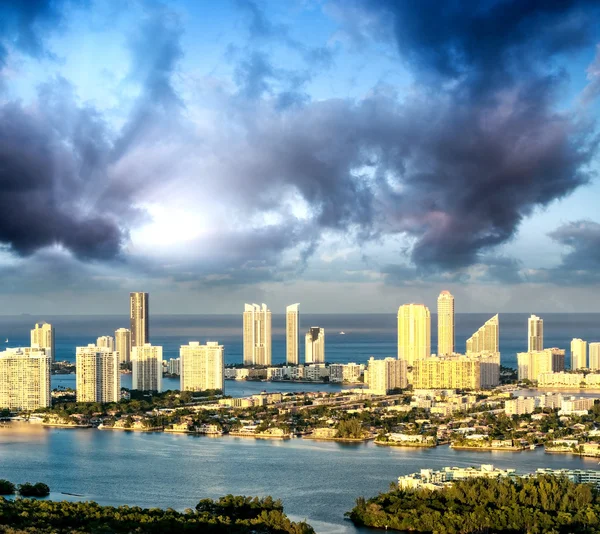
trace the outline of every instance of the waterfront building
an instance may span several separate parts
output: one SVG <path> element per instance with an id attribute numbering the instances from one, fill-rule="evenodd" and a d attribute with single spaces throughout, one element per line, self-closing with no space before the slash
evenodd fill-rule
<path id="1" fill-rule="evenodd" d="M 11 348 L 0 352 L 0 409 L 7 409 L 14 412 L 19 411 L 32 411 L 37 409 L 51 406 L 51 348 L 47 354 L 44 348 Z"/>
<path id="2" fill-rule="evenodd" d="M 398 478 L 398 485 L 400 490 L 413 489 L 427 489 L 436 490 L 448 485 L 457 480 L 463 480 L 473 478 L 502 478 L 509 477 L 513 478 L 517 476 L 515 469 L 496 469 L 492 464 L 483 464 L 480 468 L 470 467 L 446 467 L 441 470 L 437 471 L 430 469 L 423 469 L 418 473 L 402 476 Z"/>
<path id="3" fill-rule="evenodd" d="M 129 363 L 131 358 L 131 330 L 124 328 L 120 328 L 115 331 L 115 347 L 117 352 L 119 353 L 120 363 Z"/>
<path id="4" fill-rule="evenodd" d="M 562 399 L 561 407 L 557 415 L 587 415 L 589 411 L 594 405 L 597 399 L 593 398 L 585 398 L 568 397 Z"/>
<path id="5" fill-rule="evenodd" d="M 149 343 L 147 343 L 142 346 L 132 346 L 131 360 L 132 366 L 132 390 L 153 391 L 162 392 L 162 368 L 163 350 L 162 346 L 154 346 Z"/>
<path id="6" fill-rule="evenodd" d="M 76 347 L 76 397 L 78 402 L 119 402 L 121 389 L 120 380 L 119 357 L 117 353 L 107 348 L 98 347 L 90 343 L 87 347 Z"/>
<path id="7" fill-rule="evenodd" d="M 455 355 L 440 357 L 432 357 L 422 360 L 416 361 L 413 368 L 413 385 L 415 389 L 471 389 L 476 390 L 481 389 L 481 361 L 477 358 L 456 354 Z"/>
<path id="8" fill-rule="evenodd" d="M 181 391 L 185 391 L 224 390 L 224 347 L 217 342 L 207 342 L 204 346 L 197 342 L 191 342 L 187 345 L 180 346 L 180 364 L 181 368 L 180 379 L 180 387 Z"/>
<path id="9" fill-rule="evenodd" d="M 535 315 L 531 315 L 528 321 L 528 352 L 542 351 L 544 347 L 543 346 L 543 320 Z"/>
<path id="10" fill-rule="evenodd" d="M 349 363 L 347 364 L 329 364 L 329 381 L 333 383 L 340 383 L 344 382 L 355 383 L 360 381 L 360 377 L 363 375 L 365 368 L 364 364 Z"/>
<path id="11" fill-rule="evenodd" d="M 389 357 L 382 360 L 377 360 L 372 356 L 368 363 L 368 368 L 365 372 L 365 382 L 368 386 L 369 391 L 375 394 L 384 395 L 395 389 L 403 389 L 408 386 L 407 375 L 407 364 L 406 360 L 393 358 Z"/>
<path id="12" fill-rule="evenodd" d="M 262 306 L 255 304 L 245 304 L 243 316 L 243 361 L 244 365 L 255 365 L 268 366 L 272 363 L 271 340 L 271 312 L 263 302 Z"/>
<path id="13" fill-rule="evenodd" d="M 560 372 L 565 370 L 565 353 L 564 349 L 552 348 L 542 350 L 526 352 L 517 354 L 518 368 L 518 380 L 524 380 L 537 381 L 540 375 L 544 373 L 555 372 Z"/>
<path id="14" fill-rule="evenodd" d="M 286 307 L 286 363 L 289 365 L 299 365 L 299 303 L 297 303 Z"/>
<path id="15" fill-rule="evenodd" d="M 587 342 L 583 340 L 578 338 L 574 338 L 571 342 L 571 369 L 575 370 L 588 368 L 587 359 Z"/>
<path id="16" fill-rule="evenodd" d="M 422 304 L 406 304 L 399 307 L 397 319 L 398 321 L 398 359 L 406 360 L 408 367 L 413 366 L 415 361 L 427 358 L 431 355 L 431 321 L 430 312 L 428 308 Z"/>
<path id="17" fill-rule="evenodd" d="M 496 315 L 484 323 L 485 324 L 466 341 L 466 353 L 500 353 L 499 348 L 499 317 L 497 313 Z"/>
<path id="18" fill-rule="evenodd" d="M 329 371 L 324 363 L 315 363 L 304 366 L 303 375 L 303 379 L 308 380 L 320 381 L 329 375 Z"/>
<path id="19" fill-rule="evenodd" d="M 535 409 L 539 406 L 539 401 L 537 397 L 529 397 L 519 396 L 518 398 L 508 399 L 505 402 L 505 414 L 510 416 L 513 415 L 520 415 L 533 413 Z"/>
<path id="20" fill-rule="evenodd" d="M 54 328 L 51 324 L 44 322 L 36 323 L 30 334 L 30 343 L 32 348 L 37 348 L 44 349 L 46 355 L 50 356 L 52 362 L 54 362 L 56 358 L 55 347 L 55 332 Z"/>
<path id="21" fill-rule="evenodd" d="M 150 342 L 149 333 L 149 294 L 144 292 L 132 292 L 130 295 L 130 320 L 131 342 L 131 347 L 140 347 Z"/>
<path id="22" fill-rule="evenodd" d="M 545 387 L 543 388 L 554 387 L 577 388 L 586 383 L 586 376 L 582 373 L 563 372 L 549 372 L 538 374 L 538 387 Z"/>
<path id="23" fill-rule="evenodd" d="M 115 351 L 115 342 L 113 337 L 111 336 L 102 336 L 97 338 L 96 346 L 100 348 L 106 348 L 113 352 Z"/>
<path id="24" fill-rule="evenodd" d="M 180 371 L 180 365 L 181 359 L 179 358 L 170 358 L 167 363 L 166 367 L 166 371 L 169 375 L 173 375 L 180 376 L 181 372 Z"/>
<path id="25" fill-rule="evenodd" d="M 317 327 L 311 327 L 305 335 L 305 364 L 318 363 L 325 363 L 325 333 L 323 328 Z"/>
<path id="26" fill-rule="evenodd" d="M 567 469 L 538 468 L 535 473 L 535 475 L 549 475 L 559 477 L 565 477 L 574 483 L 581 484 L 593 484 L 600 490 L 600 470 Z"/>
<path id="27" fill-rule="evenodd" d="M 593 371 L 600 370 L 600 342 L 593 342 L 589 344 L 589 369 Z"/>
<path id="28" fill-rule="evenodd" d="M 439 294 L 437 301 L 438 340 L 438 356 L 448 355 L 454 353 L 455 330 L 454 323 L 454 297 L 449 291 L 445 290 Z"/>

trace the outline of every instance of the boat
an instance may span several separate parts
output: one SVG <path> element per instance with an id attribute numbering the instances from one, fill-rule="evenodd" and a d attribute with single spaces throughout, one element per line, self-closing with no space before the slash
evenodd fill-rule
<path id="1" fill-rule="evenodd" d="M 345 332 L 344 331 L 340 331 L 339 335 L 345 335 Z"/>

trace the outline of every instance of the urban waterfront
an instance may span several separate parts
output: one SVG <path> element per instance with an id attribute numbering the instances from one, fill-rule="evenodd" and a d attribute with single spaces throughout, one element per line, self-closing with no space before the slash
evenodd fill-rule
<path id="1" fill-rule="evenodd" d="M 43 481 L 51 486 L 51 499 L 73 499 L 60 492 L 82 495 L 81 500 L 93 500 L 106 505 L 126 504 L 147 507 L 172 507 L 180 511 L 193 506 L 203 497 L 213 498 L 230 493 L 282 498 L 287 513 L 294 519 L 307 519 L 319 534 L 346 534 L 369 531 L 357 529 L 342 517 L 359 495 L 370 497 L 387 490 L 397 477 L 424 468 L 461 467 L 491 463 L 500 468 L 515 468 L 520 472 L 529 472 L 541 467 L 596 469 L 597 460 L 558 454 L 545 454 L 543 448 L 522 452 L 489 452 L 455 451 L 446 446 L 429 449 L 381 447 L 370 442 L 362 444 L 347 444 L 298 439 L 279 441 L 227 437 L 214 438 L 184 435 L 112 431 L 100 431 L 93 429 L 50 429 L 30 424 L 13 424 L 0 428 L 0 476 L 15 482 Z"/>

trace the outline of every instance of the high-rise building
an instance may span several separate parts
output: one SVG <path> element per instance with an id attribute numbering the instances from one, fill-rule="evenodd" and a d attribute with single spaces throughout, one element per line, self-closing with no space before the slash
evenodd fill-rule
<path id="1" fill-rule="evenodd" d="M 587 342 L 583 340 L 578 338 L 574 338 L 571 342 L 571 369 L 575 370 L 578 369 L 585 369 L 588 367 L 587 360 Z"/>
<path id="2" fill-rule="evenodd" d="M 120 379 L 119 358 L 117 353 L 107 348 L 98 347 L 90 343 L 87 347 L 76 347 L 76 397 L 78 402 L 118 402 L 120 398 Z"/>
<path id="3" fill-rule="evenodd" d="M 113 337 L 111 336 L 102 336 L 97 338 L 96 346 L 100 348 L 106 348 L 113 352 L 115 351 L 115 341 Z"/>
<path id="4" fill-rule="evenodd" d="M 499 319 L 498 315 L 496 315 L 484 323 L 485 324 L 466 341 L 466 353 L 499 353 Z"/>
<path id="5" fill-rule="evenodd" d="M 406 304 L 399 307 L 398 314 L 398 359 L 402 359 L 406 361 L 408 366 L 412 366 L 416 360 L 424 359 L 431 355 L 431 323 L 430 312 L 428 308 L 422 304 Z"/>
<path id="6" fill-rule="evenodd" d="M 27 349 L 11 348 L 0 353 L 0 408 L 16 411 L 32 411 L 42 407 L 51 407 L 51 356 L 40 348 Z"/>
<path id="7" fill-rule="evenodd" d="M 187 391 L 224 390 L 224 347 L 217 342 L 207 342 L 204 346 L 197 342 L 190 342 L 189 345 L 183 345 L 180 349 L 180 387 L 181 391 Z"/>
<path id="8" fill-rule="evenodd" d="M 518 367 L 518 380 L 524 380 L 537 381 L 539 376 L 544 373 L 555 372 L 561 372 L 565 370 L 565 350 L 556 348 L 543 349 L 545 350 L 517 353 Z"/>
<path id="9" fill-rule="evenodd" d="M 528 321 L 528 352 L 539 351 L 543 350 L 543 320 L 535 315 L 531 315 Z"/>
<path id="10" fill-rule="evenodd" d="M 132 390 L 153 391 L 162 392 L 162 380 L 163 368 L 162 364 L 163 346 L 154 346 L 149 343 L 147 343 L 142 346 L 138 346 L 132 347 L 131 357 L 132 371 Z"/>
<path id="11" fill-rule="evenodd" d="M 406 360 L 400 360 L 389 357 L 378 361 L 374 357 L 370 357 L 368 364 L 368 368 L 364 373 L 364 379 L 370 391 L 376 394 L 384 395 L 395 389 L 403 389 L 407 387 L 407 364 Z"/>
<path id="12" fill-rule="evenodd" d="M 323 328 L 317 327 L 310 327 L 305 336 L 305 363 L 310 364 L 325 363 L 325 333 Z"/>
<path id="13" fill-rule="evenodd" d="M 589 344 L 589 369 L 592 371 L 596 371 L 600 370 L 600 342 L 593 342 Z"/>
<path id="14" fill-rule="evenodd" d="M 142 346 L 150 342 L 149 335 L 149 294 L 142 292 L 132 292 L 130 295 L 130 320 L 131 342 L 131 347 Z"/>
<path id="15" fill-rule="evenodd" d="M 55 333 L 54 328 L 51 324 L 44 322 L 40 323 L 36 323 L 30 334 L 31 346 L 33 348 L 40 348 L 45 350 L 46 355 L 50 356 L 52 362 L 54 362 L 56 357 L 55 350 Z"/>
<path id="16" fill-rule="evenodd" d="M 453 354 L 454 350 L 455 331 L 454 324 L 454 297 L 449 291 L 445 290 L 439 294 L 437 302 L 438 337 L 438 356 Z"/>
<path id="17" fill-rule="evenodd" d="M 131 331 L 125 328 L 121 328 L 115 331 L 115 342 L 116 350 L 119 354 L 120 363 L 129 363 L 131 356 Z"/>
<path id="18" fill-rule="evenodd" d="M 461 355 L 452 355 L 454 356 L 432 357 L 415 361 L 413 369 L 413 387 L 416 389 L 470 389 L 477 390 L 481 388 L 481 362 L 479 359 Z"/>
<path id="19" fill-rule="evenodd" d="M 266 366 L 271 365 L 272 356 L 271 351 L 271 312 L 263 302 L 262 306 L 255 304 L 245 304 L 245 308 L 243 316 L 243 359 L 244 365 L 257 365 Z"/>
<path id="20" fill-rule="evenodd" d="M 299 303 L 297 303 L 286 307 L 286 363 L 289 365 L 299 365 Z"/>

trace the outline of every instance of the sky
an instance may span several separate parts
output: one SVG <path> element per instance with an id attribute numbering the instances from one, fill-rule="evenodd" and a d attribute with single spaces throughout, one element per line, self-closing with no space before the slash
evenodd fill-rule
<path id="1" fill-rule="evenodd" d="M 442 288 L 456 295 L 456 312 L 599 312 L 600 292 L 600 186 L 598 155 L 600 104 L 600 4 L 594 0 L 444 0 L 170 0 L 0 0 L 0 314 L 127 314 L 129 291 L 149 291 L 154 313 L 239 313 L 245 302 L 266 302 L 275 314 L 296 301 L 308 313 L 394 312 L 404 302 L 423 302 L 432 308 Z"/>

